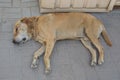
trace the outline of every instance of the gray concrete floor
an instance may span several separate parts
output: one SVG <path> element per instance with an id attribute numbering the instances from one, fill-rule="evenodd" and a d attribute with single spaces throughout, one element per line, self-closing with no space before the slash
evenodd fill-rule
<path id="1" fill-rule="evenodd" d="M 105 51 L 105 63 L 101 66 L 92 67 L 88 64 L 90 64 L 90 56 L 88 50 L 84 48 L 82 44 L 78 41 L 71 40 L 61 41 L 57 42 L 53 51 L 53 53 L 51 59 L 51 63 L 52 71 L 49 75 L 45 75 L 44 72 L 43 58 L 41 57 L 39 62 L 39 66 L 38 69 L 34 69 L 34 70 L 30 68 L 30 65 L 32 61 L 32 57 L 33 53 L 41 46 L 36 42 L 31 40 L 25 44 L 23 44 L 19 46 L 14 45 L 12 42 L 12 30 L 15 22 L 20 18 L 26 16 L 31 16 L 40 15 L 39 10 L 38 4 L 38 0 L 0 0 L 0 80 L 120 80 L 120 50 L 119 52 L 120 46 L 120 41 L 119 43 L 120 37 L 120 10 L 115 10 L 109 13 L 91 13 L 100 19 L 104 24 L 112 41 L 113 45 L 114 46 L 110 47 L 107 46 L 102 38 L 100 39 Z"/>

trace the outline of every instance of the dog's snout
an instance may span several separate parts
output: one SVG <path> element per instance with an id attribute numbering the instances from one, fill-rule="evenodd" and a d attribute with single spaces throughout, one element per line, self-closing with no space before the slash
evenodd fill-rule
<path id="1" fill-rule="evenodd" d="M 20 43 L 15 41 L 15 40 L 11 41 L 15 44 L 19 44 Z"/>

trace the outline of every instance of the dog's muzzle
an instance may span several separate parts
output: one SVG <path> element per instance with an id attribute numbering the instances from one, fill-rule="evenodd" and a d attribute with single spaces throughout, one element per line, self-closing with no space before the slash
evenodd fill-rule
<path id="1" fill-rule="evenodd" d="M 21 44 L 19 43 L 27 41 L 26 40 L 26 38 L 23 38 L 22 41 L 19 41 L 19 42 L 14 39 L 13 40 L 12 42 L 15 44 Z"/>
<path id="2" fill-rule="evenodd" d="M 14 40 L 12 41 L 14 44 L 18 44 L 21 43 Z"/>

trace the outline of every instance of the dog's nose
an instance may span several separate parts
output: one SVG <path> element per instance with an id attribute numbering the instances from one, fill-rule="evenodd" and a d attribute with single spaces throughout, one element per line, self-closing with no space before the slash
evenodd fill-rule
<path id="1" fill-rule="evenodd" d="M 27 39 L 25 38 L 21 39 L 24 41 Z"/>
<path id="2" fill-rule="evenodd" d="M 12 42 L 15 43 L 16 43 L 14 39 Z"/>

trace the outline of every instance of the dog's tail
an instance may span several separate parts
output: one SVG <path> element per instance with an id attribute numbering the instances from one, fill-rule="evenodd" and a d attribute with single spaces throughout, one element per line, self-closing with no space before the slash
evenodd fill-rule
<path id="1" fill-rule="evenodd" d="M 112 43 L 108 36 L 107 32 L 104 26 L 103 27 L 102 35 L 104 39 L 107 44 L 107 45 L 112 46 Z"/>

